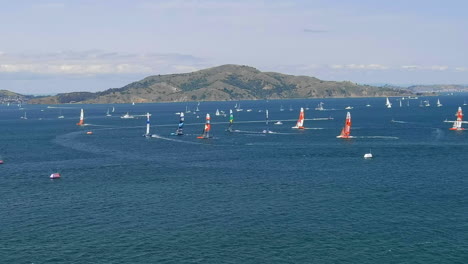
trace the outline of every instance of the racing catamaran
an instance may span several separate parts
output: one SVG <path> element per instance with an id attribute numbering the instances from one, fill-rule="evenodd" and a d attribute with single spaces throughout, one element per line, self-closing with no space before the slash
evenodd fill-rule
<path id="1" fill-rule="evenodd" d="M 352 138 L 352 136 L 350 136 L 351 124 L 351 117 L 350 112 L 347 112 L 345 123 L 345 124 L 342 130 L 340 135 L 337 136 L 337 138 L 346 138 L 344 139 Z"/>
<path id="2" fill-rule="evenodd" d="M 84 112 L 83 108 L 81 108 L 80 117 L 80 119 L 78 123 L 77 124 L 78 126 L 82 126 L 85 125 L 84 122 Z"/>
<path id="3" fill-rule="evenodd" d="M 305 118 L 304 114 L 304 110 L 301 106 L 300 111 L 300 112 L 298 120 L 295 126 L 291 128 L 298 129 L 304 129 L 304 116 Z"/>
<path id="4" fill-rule="evenodd" d="M 179 136 L 183 135 L 184 118 L 184 113 L 182 112 L 181 111 L 180 116 L 178 127 L 175 133 L 171 133 L 171 135 L 175 135 Z"/>
<path id="5" fill-rule="evenodd" d="M 233 114 L 232 108 L 231 110 L 230 108 L 230 113 L 229 122 L 228 129 L 227 127 L 226 131 L 231 132 L 232 132 L 232 127 L 234 119 Z"/>
<path id="6" fill-rule="evenodd" d="M 460 107 L 458 107 L 458 110 L 456 114 L 454 115 L 458 118 L 454 121 L 443 121 L 446 122 L 453 122 L 453 126 L 448 130 L 454 130 L 458 131 L 465 130 L 465 128 L 462 128 L 462 123 L 468 123 L 467 121 L 462 121 L 463 117 L 462 108 Z"/>
<path id="7" fill-rule="evenodd" d="M 210 133 L 209 133 L 211 128 L 210 121 L 210 116 L 208 113 L 206 116 L 206 122 L 204 128 L 203 133 L 202 135 L 197 137 L 199 139 L 206 139 L 211 138 Z"/>

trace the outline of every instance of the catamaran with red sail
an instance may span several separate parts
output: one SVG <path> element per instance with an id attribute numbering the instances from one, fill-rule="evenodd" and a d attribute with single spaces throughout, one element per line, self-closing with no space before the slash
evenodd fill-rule
<path id="1" fill-rule="evenodd" d="M 448 130 L 454 130 L 458 131 L 465 130 L 465 128 L 462 128 L 462 123 L 468 123 L 467 121 L 464 121 L 462 120 L 463 118 L 462 108 L 460 107 L 458 107 L 458 110 L 456 114 L 454 115 L 458 118 L 454 121 L 447 121 L 447 120 L 444 122 L 453 122 L 453 126 Z"/>
<path id="2" fill-rule="evenodd" d="M 204 128 L 204 130 L 202 135 L 197 137 L 199 139 L 206 139 L 211 138 L 210 133 L 211 126 L 210 123 L 210 116 L 208 113 L 206 116 L 206 122 Z"/>
<path id="3" fill-rule="evenodd" d="M 350 136 L 351 124 L 351 116 L 350 112 L 347 112 L 345 123 L 345 124 L 342 130 L 340 135 L 337 136 L 337 138 L 346 138 L 344 139 L 352 138 L 352 136 Z"/>
<path id="4" fill-rule="evenodd" d="M 78 123 L 77 124 L 78 126 L 82 126 L 85 125 L 84 122 L 84 111 L 82 108 L 80 114 L 80 119 Z"/>
<path id="5" fill-rule="evenodd" d="M 298 129 L 304 129 L 304 110 L 301 106 L 300 111 L 300 112 L 298 120 L 295 126 L 291 128 Z"/>

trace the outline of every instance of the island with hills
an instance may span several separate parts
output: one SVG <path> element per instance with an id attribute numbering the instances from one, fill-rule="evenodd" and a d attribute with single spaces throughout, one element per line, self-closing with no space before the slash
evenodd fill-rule
<path id="1" fill-rule="evenodd" d="M 409 90 L 401 88 L 379 87 L 367 85 L 362 85 L 347 81 L 324 81 L 314 77 L 289 75 L 275 72 L 263 72 L 253 67 L 227 64 L 190 73 L 159 75 L 153 75 L 119 88 L 113 88 L 99 92 L 79 92 L 63 93 L 52 96 L 43 96 L 30 98 L 28 103 L 33 104 L 91 103 L 96 104 L 119 103 L 133 103 L 201 101 L 257 100 L 270 99 L 317 98 L 348 97 L 375 97 L 398 96 L 410 96 L 415 94 Z"/>

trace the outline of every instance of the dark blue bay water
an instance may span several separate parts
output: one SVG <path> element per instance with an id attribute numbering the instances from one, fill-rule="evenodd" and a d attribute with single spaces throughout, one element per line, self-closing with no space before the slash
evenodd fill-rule
<path id="1" fill-rule="evenodd" d="M 361 263 L 468 263 L 468 163 L 468 132 L 448 131 L 451 124 L 442 122 L 447 118 L 453 119 L 458 106 L 463 103 L 463 97 L 440 97 L 444 107 L 418 107 L 420 100 L 410 100 L 410 106 L 399 107 L 396 99 L 392 109 L 385 109 L 385 98 L 241 101 L 244 112 L 235 112 L 235 130 L 259 132 L 265 128 L 264 117 L 258 110 L 268 108 L 271 120 L 283 120 L 283 126 L 269 125 L 278 134 L 226 133 L 228 117 L 213 116 L 217 108 L 227 111 L 234 106 L 234 102 L 201 102 L 199 119 L 187 113 L 184 137 L 169 136 L 177 127 L 178 117 L 173 113 L 196 107 L 194 103 L 118 104 L 112 118 L 104 115 L 109 105 L 83 105 L 89 126 L 82 128 L 76 126 L 81 105 L 67 105 L 51 108 L 27 104 L 22 111 L 15 107 L 0 106 L 0 156 L 6 163 L 0 166 L 0 263 Z M 145 122 L 143 117 L 125 120 L 118 117 L 128 111 L 132 114 L 152 113 L 152 131 L 162 138 L 143 138 Z M 336 138 L 343 126 L 347 105 L 353 106 L 352 114 L 354 139 L 346 140 Z M 305 126 L 312 129 L 301 131 L 291 129 L 301 107 L 310 106 L 305 118 L 335 118 L 331 120 L 306 120 Z M 204 115 L 208 112 L 212 114 L 213 140 L 196 140 L 203 127 Z M 321 111 L 313 110 L 320 101 L 337 110 Z M 61 172 L 62 180 L 47 179 L 52 172 Z M 362 157 L 370 148 L 375 158 L 367 161 Z M 57 119 L 60 108 L 65 119 Z M 28 120 L 19 119 L 26 110 Z M 437 98 L 430 98 L 432 106 Z M 95 134 L 85 135 L 90 129 Z M 280 113 L 280 105 L 286 110 Z"/>

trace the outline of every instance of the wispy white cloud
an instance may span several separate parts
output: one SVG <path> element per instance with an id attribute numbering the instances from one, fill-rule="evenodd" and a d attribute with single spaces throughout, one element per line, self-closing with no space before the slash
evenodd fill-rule
<path id="1" fill-rule="evenodd" d="M 379 64 L 347 64 L 345 65 L 335 64 L 328 66 L 332 69 L 340 69 L 359 70 L 386 70 L 390 68 L 391 67 Z"/>
<path id="2" fill-rule="evenodd" d="M 1 53 L 2 58 L 0 62 L 0 73 L 25 73 L 55 75 L 85 75 L 118 74 L 152 74 L 191 71 L 201 68 L 205 65 L 203 59 L 189 55 L 172 53 L 164 54 L 151 53 L 143 54 L 111 52 L 96 50 L 90 50 L 88 51 L 66 51 L 46 53 L 9 54 L 5 53 Z"/>

